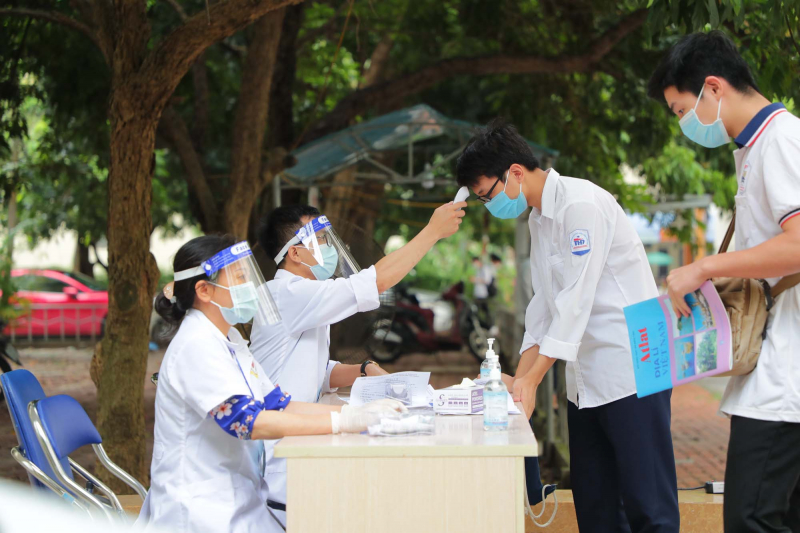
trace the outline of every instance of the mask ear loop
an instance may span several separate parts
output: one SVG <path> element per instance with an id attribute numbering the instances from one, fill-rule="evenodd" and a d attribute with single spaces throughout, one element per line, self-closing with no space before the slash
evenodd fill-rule
<path id="1" fill-rule="evenodd" d="M 503 191 L 505 193 L 508 182 L 510 169 L 506 171 L 505 176 L 505 183 Z M 521 194 L 522 183 L 520 181 L 520 185 L 519 192 Z M 519 194 L 518 197 L 516 198 L 519 198 Z"/>
<path id="2" fill-rule="evenodd" d="M 694 110 L 696 114 L 696 108 L 697 108 L 702 97 L 703 91 L 704 93 L 705 84 L 704 84 L 698 96 L 695 106 L 693 108 L 693 112 Z"/>

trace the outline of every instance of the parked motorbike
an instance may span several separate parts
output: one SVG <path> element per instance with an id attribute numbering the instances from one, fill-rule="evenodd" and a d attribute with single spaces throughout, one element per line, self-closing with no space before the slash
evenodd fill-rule
<path id="1" fill-rule="evenodd" d="M 483 361 L 488 345 L 487 340 L 490 326 L 475 304 L 464 297 L 464 282 L 459 282 L 443 293 L 439 300 L 421 304 L 419 298 L 403 284 L 396 286 L 396 306 L 393 319 L 384 317 L 377 319 L 373 326 L 373 334 L 367 343 L 366 348 L 372 358 L 381 363 L 391 362 L 406 353 L 421 352 L 433 352 L 443 350 L 458 350 L 465 346 L 478 361 Z M 449 307 L 453 310 L 445 318 L 437 317 L 436 308 Z"/>
<path id="2" fill-rule="evenodd" d="M 0 333 L 0 369 L 0 374 L 12 371 L 12 368 L 9 362 L 12 362 L 19 366 L 23 366 L 20 359 L 18 351 L 12 346 L 8 338 Z M 4 320 L 0 320 L 0 332 L 2 332 L 5 328 L 6 324 Z M 4 402 L 4 393 L 0 387 L 0 403 Z"/>

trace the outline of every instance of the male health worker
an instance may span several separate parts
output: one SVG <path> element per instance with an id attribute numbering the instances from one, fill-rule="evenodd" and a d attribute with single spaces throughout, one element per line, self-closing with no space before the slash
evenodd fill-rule
<path id="1" fill-rule="evenodd" d="M 690 314 L 684 296 L 698 288 L 704 281 L 715 276 L 765 279 L 773 288 L 782 278 L 800 271 L 800 120 L 779 103 L 772 103 L 759 92 L 751 70 L 730 40 L 720 31 L 687 35 L 668 52 L 650 80 L 647 93 L 653 98 L 664 101 L 680 120 L 681 129 L 689 139 L 709 149 L 727 145 L 732 137 L 737 148 L 734 152 L 738 188 L 735 200 L 735 252 L 708 256 L 692 264 L 673 270 L 668 277 L 668 290 L 674 308 L 683 315 Z M 719 409 L 732 418 L 725 477 L 724 522 L 726 532 L 800 532 L 800 286 L 795 285 L 777 296 L 771 309 L 757 367 L 749 374 L 730 378 Z"/>
<path id="2" fill-rule="evenodd" d="M 559 175 L 555 169 L 543 170 L 527 144 L 513 126 L 497 121 L 479 131 L 470 141 L 457 162 L 457 182 L 472 189 L 493 216 L 503 219 L 515 219 L 533 207 L 529 220 L 531 239 L 531 272 L 534 295 L 527 308 L 521 357 L 513 383 L 513 399 L 522 402 L 528 418 L 533 412 L 537 387 L 556 360 L 566 360 L 571 478 L 579 528 L 583 533 L 616 531 L 679 532 L 679 516 L 676 475 L 670 428 L 670 390 L 638 399 L 623 307 L 659 296 L 642 243 L 622 209 L 608 192 L 588 181 Z"/>
<path id="3" fill-rule="evenodd" d="M 444 204 L 435 210 L 427 226 L 405 246 L 383 258 L 371 267 L 361 270 L 326 218 L 313 206 L 293 205 L 277 208 L 268 215 L 259 234 L 259 243 L 278 266 L 275 278 L 266 284 L 282 316 L 282 322 L 272 325 L 262 322 L 254 325 L 251 336 L 251 351 L 274 383 L 291 392 L 295 401 L 316 402 L 322 393 L 352 385 L 357 377 L 387 374 L 376 364 L 369 360 L 361 365 L 346 365 L 331 361 L 329 353 L 330 326 L 360 312 L 370 311 L 380 307 L 379 295 L 402 280 L 438 240 L 454 234 L 461 223 L 466 202 Z M 268 442 L 266 478 L 269 486 L 268 505 L 285 526 L 286 480 L 286 460 L 272 457 L 274 442 Z"/>

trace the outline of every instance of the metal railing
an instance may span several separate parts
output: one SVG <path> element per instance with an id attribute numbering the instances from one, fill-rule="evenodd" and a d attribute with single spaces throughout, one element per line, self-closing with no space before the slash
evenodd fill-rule
<path id="1" fill-rule="evenodd" d="M 48 304 L 37 303 L 20 307 L 24 314 L 15 319 L 8 327 L 8 334 L 12 343 L 22 341 L 32 342 L 39 341 L 60 341 L 89 339 L 93 342 L 102 335 L 103 323 L 108 311 L 108 303 L 82 303 Z"/>

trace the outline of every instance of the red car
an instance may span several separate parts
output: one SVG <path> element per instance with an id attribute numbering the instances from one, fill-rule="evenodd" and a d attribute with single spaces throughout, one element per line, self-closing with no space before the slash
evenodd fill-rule
<path id="1" fill-rule="evenodd" d="M 13 269 L 11 274 L 17 289 L 16 298 L 29 306 L 29 311 L 24 315 L 16 319 L 4 332 L 13 339 L 45 338 L 54 340 L 83 337 L 98 337 L 102 335 L 106 316 L 108 311 L 108 292 L 95 280 L 82 274 L 53 270 Z"/>

